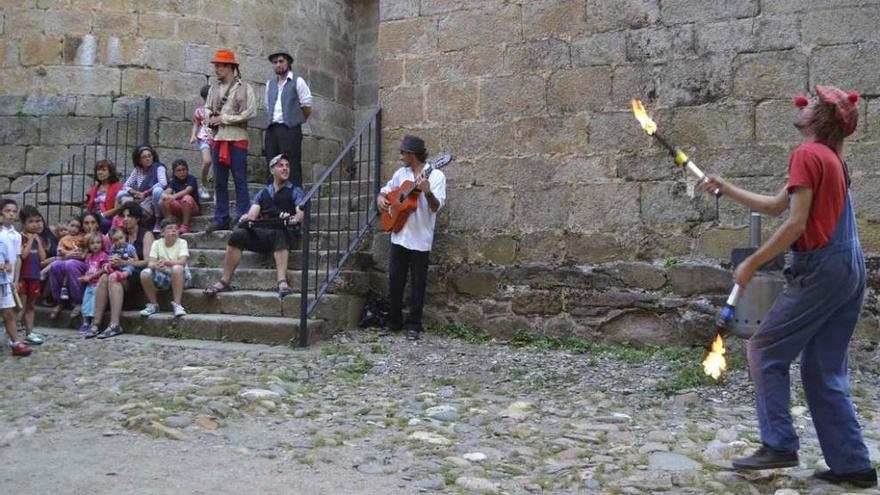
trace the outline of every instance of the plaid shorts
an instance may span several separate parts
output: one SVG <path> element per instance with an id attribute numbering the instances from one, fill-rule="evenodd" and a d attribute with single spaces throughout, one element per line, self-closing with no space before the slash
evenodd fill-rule
<path id="1" fill-rule="evenodd" d="M 170 273 L 163 271 L 159 271 L 148 268 L 143 271 L 148 271 L 156 288 L 161 291 L 170 289 L 171 285 L 171 278 Z M 188 288 L 191 284 L 192 277 L 188 266 L 186 266 L 183 273 L 184 279 L 184 288 Z"/>

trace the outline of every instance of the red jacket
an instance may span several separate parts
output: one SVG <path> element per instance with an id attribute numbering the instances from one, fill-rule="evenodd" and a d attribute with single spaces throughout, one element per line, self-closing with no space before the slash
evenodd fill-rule
<path id="1" fill-rule="evenodd" d="M 123 184 L 120 180 L 109 185 L 106 192 L 107 196 L 103 204 L 102 211 L 107 211 L 114 208 L 117 194 L 120 192 Z M 87 192 L 87 205 L 86 207 L 87 211 L 91 212 L 95 211 L 95 197 L 98 191 L 99 185 L 97 183 Z"/>

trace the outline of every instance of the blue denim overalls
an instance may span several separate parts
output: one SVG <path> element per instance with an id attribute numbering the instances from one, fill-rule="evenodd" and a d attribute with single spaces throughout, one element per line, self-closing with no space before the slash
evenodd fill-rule
<path id="1" fill-rule="evenodd" d="M 866 283 L 866 272 L 851 197 L 848 191 L 844 209 L 828 244 L 820 249 L 807 252 L 792 251 L 791 265 L 786 270 L 786 287 L 778 297 L 764 322 L 748 342 L 748 359 L 756 396 L 756 406 L 762 441 L 775 450 L 790 452 L 798 450 L 799 443 L 790 414 L 790 364 L 800 353 L 802 382 L 813 421 L 826 462 L 835 474 L 844 474 L 872 468 L 850 397 L 848 378 L 848 346 L 862 308 Z"/>

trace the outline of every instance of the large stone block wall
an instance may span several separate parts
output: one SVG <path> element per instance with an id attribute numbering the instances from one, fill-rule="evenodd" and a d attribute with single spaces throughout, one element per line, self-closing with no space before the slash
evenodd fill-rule
<path id="1" fill-rule="evenodd" d="M 741 0 L 722 2 L 696 0 L 484 0 L 381 0 L 379 46 L 381 70 L 379 99 L 384 111 L 386 176 L 398 166 L 396 144 L 405 132 L 424 136 L 432 152 L 451 151 L 458 158 L 448 169 L 448 205 L 440 216 L 432 266 L 431 313 L 436 320 L 463 321 L 501 332 L 527 328 L 556 333 L 609 334 L 624 313 L 637 326 L 682 333 L 702 307 L 706 318 L 732 281 L 723 264 L 733 247 L 746 245 L 748 211 L 730 202 L 691 194 L 693 181 L 639 128 L 629 109 L 630 98 L 641 98 L 653 112 L 662 132 L 687 151 L 698 164 L 750 189 L 774 194 L 784 183 L 789 152 L 800 139 L 792 124 L 791 97 L 811 90 L 816 83 L 831 83 L 860 92 L 861 123 L 846 148 L 864 246 L 869 253 L 880 253 L 880 170 L 880 81 L 875 76 L 880 68 L 880 2 L 872 0 L 837 1 Z M 699 290 L 678 290 L 676 272 L 689 269 Z M 619 268 L 646 274 L 628 282 L 608 274 Z M 863 321 L 876 328 L 874 296 Z M 707 272 L 714 283 L 698 285 Z M 767 231 L 779 222 L 766 220 Z"/>
<path id="2" fill-rule="evenodd" d="M 153 97 L 153 144 L 166 162 L 178 156 L 199 164 L 198 155 L 188 141 L 191 112 L 200 101 L 198 90 L 214 72 L 210 61 L 216 48 L 230 48 L 236 51 L 244 78 L 253 85 L 262 103 L 265 82 L 273 73 L 265 56 L 278 49 L 286 49 L 295 56 L 294 69 L 307 80 L 315 97 L 313 117 L 304 127 L 304 162 L 306 177 L 329 165 L 351 135 L 354 124 L 354 74 L 355 34 L 354 2 L 338 0 L 295 0 L 272 2 L 190 0 L 173 2 L 155 0 L 94 2 L 82 0 L 27 0 L 0 4 L 0 158 L 0 192 L 16 191 L 33 176 L 96 134 L 125 108 L 147 96 Z M 252 123 L 250 159 L 253 164 L 262 163 L 264 108 Z"/>

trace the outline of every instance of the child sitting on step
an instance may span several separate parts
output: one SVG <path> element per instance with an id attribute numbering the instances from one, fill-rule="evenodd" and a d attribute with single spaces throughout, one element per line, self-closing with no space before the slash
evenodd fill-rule
<path id="1" fill-rule="evenodd" d="M 159 311 L 157 292 L 171 289 L 173 299 L 171 303 L 175 317 L 185 316 L 186 312 L 181 303 L 184 289 L 190 285 L 192 276 L 187 265 L 189 253 L 186 240 L 180 239 L 177 220 L 172 217 L 166 217 L 162 222 L 162 239 L 153 242 L 148 258 L 148 267 L 139 273 L 142 285 L 149 302 L 139 314 L 148 317 Z"/>

